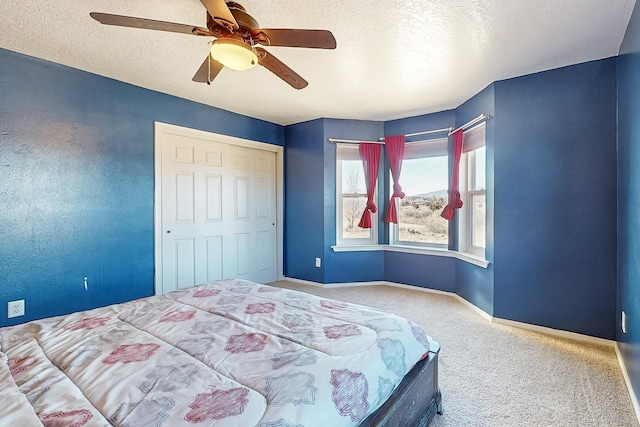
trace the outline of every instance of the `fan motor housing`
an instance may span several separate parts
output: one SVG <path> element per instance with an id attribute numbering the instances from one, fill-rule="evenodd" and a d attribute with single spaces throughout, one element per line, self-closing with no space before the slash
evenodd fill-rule
<path id="1" fill-rule="evenodd" d="M 240 28 L 235 32 L 249 32 L 260 28 L 258 22 L 250 15 L 246 12 L 243 6 L 233 2 L 226 3 Z M 209 13 L 207 13 L 207 27 L 214 33 L 220 33 L 221 28 L 225 32 L 229 31 L 224 27 L 215 22 Z"/>

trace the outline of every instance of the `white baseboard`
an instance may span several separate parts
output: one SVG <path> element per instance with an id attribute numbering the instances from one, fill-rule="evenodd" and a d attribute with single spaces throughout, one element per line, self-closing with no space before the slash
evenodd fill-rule
<path id="1" fill-rule="evenodd" d="M 640 423 L 640 405 L 637 398 L 635 393 L 625 364 L 617 342 L 615 344 L 615 349 L 618 361 L 626 384 L 638 422 Z"/>
<path id="2" fill-rule="evenodd" d="M 474 311 L 486 320 L 491 322 L 492 316 L 454 292 L 444 291 L 410 285 L 396 283 L 394 282 L 383 282 L 384 285 L 408 289 L 415 290 L 443 295 L 447 295 L 455 298 L 463 304 Z"/>
<path id="3" fill-rule="evenodd" d="M 486 312 L 467 300 L 455 293 L 416 286 L 384 281 L 323 284 L 321 283 L 285 277 L 285 280 L 307 285 L 328 288 L 350 287 L 357 286 L 376 286 L 383 285 L 445 295 L 452 296 L 485 319 L 490 322 L 532 331 L 561 338 L 608 346 L 614 346 L 615 341 L 599 338 L 577 333 L 561 330 L 495 317 Z"/>
<path id="4" fill-rule="evenodd" d="M 580 341 L 588 343 L 613 347 L 615 343 L 615 341 L 572 332 L 545 327 L 511 320 L 494 317 L 492 317 L 492 323 L 500 324 L 541 333 L 544 334 L 566 339 Z"/>
<path id="5" fill-rule="evenodd" d="M 394 282 L 385 281 L 378 283 L 381 285 L 395 287 L 412 290 L 416 290 L 424 292 L 455 297 L 457 296 L 456 294 L 448 291 L 444 291 L 433 289 L 420 287 L 412 285 L 408 285 Z"/>
<path id="6" fill-rule="evenodd" d="M 282 280 L 296 283 L 301 284 L 318 287 L 325 287 L 325 285 L 317 282 L 310 281 L 299 279 L 288 277 L 285 276 Z"/>
<path id="7" fill-rule="evenodd" d="M 423 291 L 434 293 L 450 295 L 457 299 L 462 303 L 488 321 L 492 323 L 500 324 L 526 330 L 532 331 L 565 339 L 568 339 L 595 344 L 609 346 L 613 346 L 616 342 L 609 340 L 577 333 L 540 326 L 496 317 L 491 315 L 459 295 L 455 293 L 436 290 L 409 285 L 400 284 L 391 282 L 384 282 L 385 285 Z"/>
<path id="8" fill-rule="evenodd" d="M 383 281 L 367 282 L 336 283 L 327 284 L 288 277 L 284 277 L 283 281 L 284 280 L 296 283 L 312 286 L 324 288 L 337 288 L 344 287 L 367 286 L 372 286 L 383 285 L 387 283 Z"/>
<path id="9" fill-rule="evenodd" d="M 490 322 L 493 322 L 494 317 L 480 308 L 459 295 L 454 293 L 455 297 L 461 302 L 469 308 L 474 311 L 486 320 Z"/>

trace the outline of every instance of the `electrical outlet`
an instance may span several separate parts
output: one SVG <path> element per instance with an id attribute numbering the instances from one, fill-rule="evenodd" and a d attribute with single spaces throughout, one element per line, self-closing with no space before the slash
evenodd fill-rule
<path id="1" fill-rule="evenodd" d="M 7 307 L 7 317 L 12 318 L 22 316 L 24 316 L 25 312 L 25 299 L 8 302 Z"/>
<path id="2" fill-rule="evenodd" d="M 316 256 L 315 263 L 315 267 L 320 268 L 321 266 L 321 258 L 317 257 Z"/>
<path id="3" fill-rule="evenodd" d="M 621 318 L 621 324 L 622 332 L 626 334 L 627 327 L 626 320 L 626 315 L 625 311 L 622 311 Z"/>

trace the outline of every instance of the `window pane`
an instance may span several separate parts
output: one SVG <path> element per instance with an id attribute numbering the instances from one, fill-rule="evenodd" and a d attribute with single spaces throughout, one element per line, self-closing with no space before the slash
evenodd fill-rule
<path id="1" fill-rule="evenodd" d="M 370 238 L 371 229 L 363 229 L 358 226 L 367 201 L 366 197 L 342 197 L 343 221 L 343 239 L 366 239 Z"/>
<path id="2" fill-rule="evenodd" d="M 439 216 L 447 202 L 448 172 L 448 156 L 439 156 L 419 159 L 404 159 L 402 167 L 401 184 L 406 195 L 399 203 L 398 241 L 413 242 L 427 244 L 448 244 L 448 221 Z"/>
<path id="3" fill-rule="evenodd" d="M 422 198 L 405 197 L 400 203 L 399 220 L 399 241 L 410 242 L 440 244 L 448 244 L 448 222 L 440 216 L 446 202 L 443 197 L 437 196 L 432 196 L 429 200 Z"/>
<path id="4" fill-rule="evenodd" d="M 486 195 L 482 194 L 483 195 L 472 195 L 472 222 L 471 245 L 478 247 L 486 247 L 486 214 L 485 216 L 486 208 Z"/>
<path id="5" fill-rule="evenodd" d="M 336 144 L 336 191 L 336 245 L 376 245 L 378 240 L 377 236 L 378 218 L 377 214 L 371 214 L 372 224 L 372 229 L 362 229 L 358 226 L 366 205 L 366 184 L 363 163 L 360 157 L 358 144 Z"/>
<path id="6" fill-rule="evenodd" d="M 475 178 L 475 187 L 470 190 L 481 190 L 486 189 L 486 147 L 482 146 L 475 150 L 475 162 L 474 166 Z"/>
<path id="7" fill-rule="evenodd" d="M 366 194 L 366 186 L 362 161 L 358 160 L 344 160 L 342 163 L 342 194 Z"/>

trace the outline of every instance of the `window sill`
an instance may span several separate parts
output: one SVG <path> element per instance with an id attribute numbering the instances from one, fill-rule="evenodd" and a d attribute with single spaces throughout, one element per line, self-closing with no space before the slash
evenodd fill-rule
<path id="1" fill-rule="evenodd" d="M 378 251 L 385 250 L 385 245 L 336 245 L 331 247 L 334 252 L 345 252 L 366 251 Z"/>
<path id="2" fill-rule="evenodd" d="M 473 254 L 466 252 L 459 252 L 455 251 L 455 257 L 458 259 L 475 265 L 486 269 L 490 262 L 483 257 Z"/>
<path id="3" fill-rule="evenodd" d="M 455 258 L 460 260 L 483 268 L 487 268 L 490 262 L 482 257 L 473 254 L 449 250 L 448 249 L 426 248 L 422 248 L 400 245 L 342 245 L 331 247 L 334 252 L 353 252 L 376 251 L 384 251 L 408 253 L 434 256 L 438 256 Z"/>

